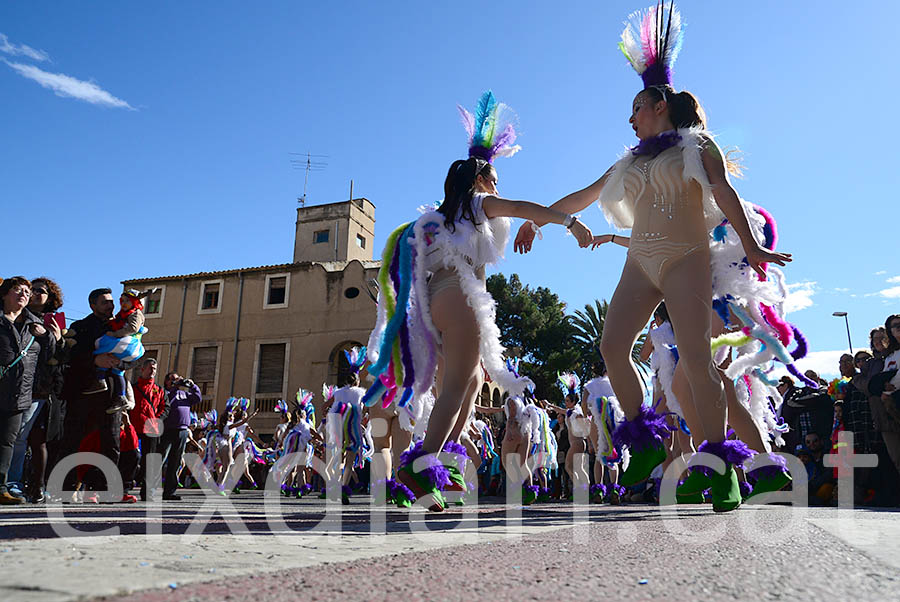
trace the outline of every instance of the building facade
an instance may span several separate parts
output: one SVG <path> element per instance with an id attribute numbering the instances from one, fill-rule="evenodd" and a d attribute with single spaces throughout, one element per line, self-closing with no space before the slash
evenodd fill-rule
<path id="1" fill-rule="evenodd" d="M 252 408 L 261 412 L 252 425 L 262 436 L 272 433 L 280 418 L 273 410 L 278 399 L 292 400 L 300 386 L 315 393 L 317 409 L 323 402 L 321 391 L 323 383 L 336 384 L 348 368 L 343 350 L 366 344 L 376 319 L 376 294 L 375 281 L 381 262 L 372 259 L 374 231 L 374 205 L 364 198 L 344 202 L 298 208 L 293 263 L 122 281 L 125 288 L 158 289 L 144 301 L 147 332 L 143 339 L 147 357 L 156 357 L 160 373 L 176 372 L 193 379 L 203 391 L 203 411 L 215 408 L 221 412 L 228 397 L 246 397 L 252 400 Z M 480 402 L 485 405 L 499 404 L 500 394 L 487 387 Z"/>

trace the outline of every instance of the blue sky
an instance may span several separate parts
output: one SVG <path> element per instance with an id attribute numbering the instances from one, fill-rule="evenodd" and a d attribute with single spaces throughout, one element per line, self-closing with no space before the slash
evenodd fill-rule
<path id="1" fill-rule="evenodd" d="M 309 203 L 346 200 L 352 178 L 355 194 L 377 204 L 376 249 L 395 225 L 414 216 L 416 206 L 440 199 L 447 165 L 465 153 L 465 137 L 454 104 L 470 105 L 488 87 L 519 113 L 522 151 L 515 158 L 498 160 L 501 194 L 548 204 L 596 179 L 634 139 L 626 118 L 640 82 L 616 48 L 624 17 L 645 2 L 270 2 L 261 7 L 240 3 L 3 3 L 0 7 L 0 194 L 7 219 L 7 247 L 0 274 L 50 275 L 64 286 L 68 316 L 86 314 L 88 290 L 127 279 L 291 261 L 296 200 L 303 192 L 303 173 L 290 168 L 291 151 L 328 155 L 328 168 L 310 175 Z M 900 272 L 895 209 L 900 154 L 891 135 L 900 84 L 893 56 L 900 5 L 890 2 L 810 3 L 765 1 L 734 3 L 687 0 L 680 3 L 687 25 L 685 46 L 676 66 L 675 87 L 690 89 L 702 100 L 721 145 L 741 148 L 748 174 L 735 185 L 744 198 L 768 207 L 779 222 L 782 250 L 795 254 L 787 273 L 797 310 L 789 316 L 809 336 L 814 352 L 808 366 L 832 368 L 846 343 L 844 323 L 831 312 L 849 311 L 855 349 L 864 346 L 869 329 L 900 308 Z M 624 260 L 624 249 L 581 250 L 558 229 L 548 228 L 533 254 L 509 257 L 498 270 L 553 289 L 574 309 L 612 294 Z M 596 233 L 610 231 L 599 210 L 591 207 L 582 216 Z"/>

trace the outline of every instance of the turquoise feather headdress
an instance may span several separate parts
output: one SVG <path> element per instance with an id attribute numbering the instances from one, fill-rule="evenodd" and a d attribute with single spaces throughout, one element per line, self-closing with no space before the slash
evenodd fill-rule
<path id="1" fill-rule="evenodd" d="M 515 125 L 516 117 L 512 110 L 506 105 L 497 101 L 492 92 L 488 90 L 482 94 L 477 104 L 474 115 L 458 104 L 457 106 L 469 139 L 469 156 L 479 158 L 491 163 L 495 157 L 509 157 L 521 150 L 520 146 L 514 144 L 517 137 Z"/>

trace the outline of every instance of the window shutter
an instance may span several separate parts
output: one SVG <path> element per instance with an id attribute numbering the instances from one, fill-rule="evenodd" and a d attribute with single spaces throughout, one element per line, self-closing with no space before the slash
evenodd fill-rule
<path id="1" fill-rule="evenodd" d="M 274 393 L 281 392 L 283 387 L 284 368 L 286 348 L 286 343 L 279 343 L 275 344 L 264 344 L 260 345 L 256 393 Z"/>

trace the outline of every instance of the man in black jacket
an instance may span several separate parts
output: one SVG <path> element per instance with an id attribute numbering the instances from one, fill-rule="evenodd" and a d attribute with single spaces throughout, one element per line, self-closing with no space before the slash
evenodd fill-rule
<path id="1" fill-rule="evenodd" d="M 117 465 L 119 460 L 121 413 L 107 414 L 106 409 L 109 405 L 109 390 L 91 394 L 83 393 L 96 378 L 96 365 L 107 369 L 118 363 L 118 359 L 110 354 L 94 355 L 95 341 L 109 330 L 108 323 L 113 314 L 114 301 L 109 287 L 91 291 L 88 298 L 92 313 L 71 325 L 70 331 L 74 332 L 75 344 L 71 351 L 69 364 L 66 370 L 62 395 L 66 402 L 66 414 L 62 447 L 62 457 L 77 452 L 83 437 L 96 428 L 100 431 L 100 452 Z M 105 478 L 100 469 L 92 468 L 83 477 L 85 488 L 94 491 L 103 491 L 107 489 Z M 65 490 L 74 490 L 76 476 L 73 469 L 64 481 Z"/>
<path id="2" fill-rule="evenodd" d="M 32 313 L 26 307 L 31 297 L 31 283 L 23 277 L 12 277 L 0 283 L 0 301 L 2 308 L 0 319 L 0 505 L 20 504 L 26 501 L 20 496 L 11 494 L 7 486 L 7 475 L 13 455 L 13 446 L 21 428 L 23 412 L 31 405 L 36 371 L 40 363 L 46 361 L 55 350 L 55 340 Z"/>

